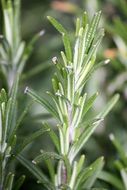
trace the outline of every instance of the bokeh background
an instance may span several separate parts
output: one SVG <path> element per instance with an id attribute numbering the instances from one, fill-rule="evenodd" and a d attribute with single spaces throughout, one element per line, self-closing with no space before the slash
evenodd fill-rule
<path id="1" fill-rule="evenodd" d="M 120 176 L 119 172 L 114 169 L 114 160 L 118 158 L 118 155 L 109 138 L 109 134 L 114 133 L 122 144 L 122 146 L 127 150 L 127 73 L 127 2 L 123 0 L 55 0 L 21 0 L 21 26 L 22 37 L 25 41 L 29 41 L 34 34 L 37 33 L 43 29 L 45 30 L 45 35 L 41 37 L 35 45 L 33 53 L 27 63 L 22 77 L 21 94 L 19 98 L 21 103 L 21 110 L 30 99 L 29 97 L 25 96 L 23 92 L 26 86 L 33 88 L 38 94 L 46 96 L 46 91 L 51 90 L 51 79 L 55 70 L 51 61 L 54 56 L 60 56 L 60 52 L 63 48 L 61 37 L 57 32 L 50 24 L 47 19 L 48 15 L 52 16 L 59 20 L 72 34 L 75 28 L 75 18 L 81 15 L 83 11 L 87 11 L 90 19 L 97 10 L 102 10 L 101 26 L 105 27 L 105 36 L 98 52 L 97 62 L 108 58 L 112 59 L 110 63 L 102 68 L 98 69 L 86 85 L 86 91 L 89 95 L 97 91 L 99 92 L 99 96 L 92 110 L 88 113 L 87 117 L 97 114 L 106 103 L 116 92 L 120 93 L 120 100 L 110 113 L 81 152 L 86 154 L 86 164 L 94 160 L 99 156 L 105 156 L 105 170 L 115 173 L 118 177 Z M 19 132 L 20 138 L 36 130 L 45 120 L 53 123 L 52 118 L 49 117 L 48 113 L 37 104 L 33 104 L 32 108 L 23 123 Z M 48 136 L 44 135 L 28 147 L 24 152 L 27 158 L 31 160 L 38 154 L 40 149 L 50 150 L 54 149 Z M 43 189 L 40 185 L 36 183 L 36 179 L 23 167 L 17 163 L 17 176 L 24 173 L 28 175 L 22 189 L 25 190 L 27 189 L 32 190 L 39 190 Z M 101 185 L 110 189 L 114 189 L 113 187 L 105 183 Z M 47 171 L 43 164 L 40 166 L 45 173 Z"/>

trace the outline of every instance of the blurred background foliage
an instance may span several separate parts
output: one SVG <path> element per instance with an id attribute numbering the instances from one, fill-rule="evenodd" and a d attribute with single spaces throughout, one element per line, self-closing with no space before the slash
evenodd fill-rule
<path id="1" fill-rule="evenodd" d="M 63 50 L 62 42 L 60 36 L 50 24 L 46 17 L 49 15 L 54 17 L 60 21 L 65 27 L 69 29 L 70 33 L 74 33 L 75 17 L 80 15 L 83 11 L 87 11 L 90 17 L 98 10 L 102 10 L 102 14 L 101 25 L 104 26 L 106 34 L 98 54 L 98 61 L 108 58 L 112 61 L 107 65 L 95 72 L 91 80 L 87 83 L 86 90 L 89 94 L 98 91 L 100 96 L 97 100 L 93 109 L 89 111 L 88 118 L 98 112 L 106 103 L 110 96 L 117 92 L 120 93 L 121 97 L 119 101 L 112 111 L 89 141 L 83 151 L 87 155 L 87 159 L 90 162 L 103 155 L 105 158 L 105 170 L 117 177 L 122 181 L 118 167 L 115 167 L 115 160 L 121 158 L 113 146 L 109 138 L 109 134 L 112 132 L 124 148 L 125 153 L 127 149 L 127 72 L 127 4 L 126 0 L 58 0 L 21 0 L 21 26 L 22 38 L 28 42 L 32 36 L 43 29 L 45 30 L 45 35 L 40 38 L 36 44 L 33 52 L 29 60 L 28 60 L 22 76 L 21 90 L 19 99 L 23 108 L 30 98 L 22 94 L 26 86 L 32 87 L 39 95 L 43 94 L 45 97 L 45 92 L 51 88 L 51 79 L 54 69 L 51 59 L 55 56 L 58 56 L 60 51 Z M 42 121 L 47 120 L 53 123 L 52 119 L 48 115 L 45 111 L 36 104 L 33 104 L 32 108 L 24 121 L 23 125 L 19 132 L 20 136 L 26 136 L 30 132 L 35 131 L 40 126 Z M 53 149 L 52 145 L 48 138 L 48 136 L 44 135 L 28 147 L 24 152 L 30 160 L 43 148 L 49 150 Z M 37 190 L 42 188 L 36 182 L 36 181 L 28 171 L 17 163 L 17 175 L 27 173 L 27 178 L 22 188 L 23 189 Z M 105 183 L 103 186 L 111 190 L 117 188 Z M 45 166 L 42 164 L 42 169 L 46 170 Z M 0 11 L 0 18 L 2 18 L 2 14 Z M 0 86 L 3 85 L 1 80 Z"/>

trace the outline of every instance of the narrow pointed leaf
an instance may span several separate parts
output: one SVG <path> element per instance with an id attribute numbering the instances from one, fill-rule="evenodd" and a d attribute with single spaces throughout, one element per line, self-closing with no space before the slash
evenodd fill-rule
<path id="1" fill-rule="evenodd" d="M 77 172 L 79 174 L 83 167 L 85 158 L 85 155 L 82 155 L 80 158 L 79 163 L 78 161 Z"/>
<path id="2" fill-rule="evenodd" d="M 20 190 L 21 187 L 24 182 L 25 178 L 25 176 L 23 174 L 16 182 L 14 186 L 14 190 Z"/>
<path id="3" fill-rule="evenodd" d="M 121 172 L 120 171 L 124 184 L 126 190 L 127 188 L 127 173 L 126 169 L 122 169 Z"/>
<path id="4" fill-rule="evenodd" d="M 83 119 L 85 115 L 93 105 L 93 104 L 96 99 L 98 95 L 98 93 L 96 93 L 92 95 L 86 102 L 84 106 L 83 113 Z"/>
<path id="5" fill-rule="evenodd" d="M 127 165 L 127 157 L 126 152 L 123 147 L 117 139 L 118 138 L 114 138 L 116 137 L 112 134 L 110 134 L 110 138 L 112 142 L 119 154 L 120 159 L 125 165 L 126 167 Z"/>
<path id="6" fill-rule="evenodd" d="M 83 132 L 80 137 L 74 144 L 73 146 L 72 144 L 72 146 L 69 153 L 71 161 L 73 160 L 78 153 L 88 140 L 100 123 L 101 121 L 101 119 L 99 120 L 92 125 L 86 128 Z"/>
<path id="7" fill-rule="evenodd" d="M 123 190 L 124 189 L 124 185 L 123 184 L 119 178 L 113 175 L 108 172 L 104 171 L 101 171 L 99 176 L 99 180 L 100 179 L 112 185 L 119 190 Z"/>
<path id="8" fill-rule="evenodd" d="M 53 159 L 60 160 L 64 158 L 60 155 L 53 152 L 49 152 L 41 151 L 41 154 L 36 157 L 33 162 L 34 163 L 38 163 L 44 160 L 51 159 Z"/>
<path id="9" fill-rule="evenodd" d="M 55 171 L 54 166 L 51 160 L 47 159 L 46 161 L 45 159 L 45 162 L 47 166 L 49 174 L 51 178 L 53 184 L 55 181 Z"/>
<path id="10" fill-rule="evenodd" d="M 90 189 L 93 185 L 95 181 L 98 177 L 103 167 L 104 163 L 103 159 L 104 161 L 104 158 L 102 157 L 98 159 L 97 158 L 97 162 L 96 160 L 95 163 L 90 166 L 92 168 L 92 172 L 91 175 L 86 181 L 83 186 L 86 188 Z"/>
<path id="11" fill-rule="evenodd" d="M 16 79 L 15 77 L 14 83 L 11 90 L 10 94 L 11 100 L 10 105 L 8 111 L 9 115 L 8 116 L 8 121 L 5 121 L 8 123 L 6 123 L 8 131 L 7 130 L 8 134 L 8 138 L 9 138 L 12 132 L 15 125 L 15 119 L 14 121 L 16 113 L 17 99 L 16 101 L 17 97 L 18 89 L 19 80 L 19 76 L 17 73 Z"/>
<path id="12" fill-rule="evenodd" d="M 5 185 L 5 189 L 11 190 L 12 188 L 14 178 L 14 174 L 10 173 L 7 175 L 6 181 L 4 187 Z"/>
<path id="13" fill-rule="evenodd" d="M 38 181 L 44 185 L 45 185 L 45 187 L 49 190 L 54 190 L 53 185 L 54 184 L 51 184 L 47 178 L 43 173 L 44 172 L 40 171 L 40 169 L 34 164 L 26 159 L 21 155 L 19 155 L 15 158 L 17 158 L 17 160 L 19 160 L 21 164 L 25 166 L 37 179 Z"/>
<path id="14" fill-rule="evenodd" d="M 13 137 L 16 133 L 19 127 L 23 121 L 23 120 L 27 114 L 29 109 L 33 102 L 31 102 L 28 106 L 27 105 L 21 114 L 18 120 L 17 121 L 12 133 L 9 139 L 9 141 L 11 141 Z"/>
<path id="15" fill-rule="evenodd" d="M 55 28 L 62 34 L 63 33 L 67 33 L 67 31 L 65 29 L 57 20 L 50 16 L 47 17 L 48 19 Z"/>
<path id="16" fill-rule="evenodd" d="M 89 28 L 90 28 L 88 33 L 86 45 L 86 53 L 88 51 L 91 44 L 95 35 L 100 19 L 101 15 L 101 12 L 100 11 L 96 13 L 95 16 L 94 16 Z"/>
<path id="17" fill-rule="evenodd" d="M 103 157 L 99 158 L 95 161 L 89 166 L 81 171 L 78 176 L 77 179 L 76 189 L 78 189 L 82 187 L 82 189 L 91 189 L 92 186 L 96 178 L 99 177 L 99 174 L 102 168 L 104 163 L 103 162 Z"/>
<path id="18" fill-rule="evenodd" d="M 104 108 L 97 116 L 97 118 L 104 118 L 111 110 L 117 102 L 118 101 L 120 96 L 118 95 L 120 94 L 117 94 L 113 96 L 113 97 L 107 104 Z"/>
<path id="19" fill-rule="evenodd" d="M 48 113 L 50 113 L 57 118 L 58 118 L 58 114 L 55 108 L 45 99 L 39 96 L 32 90 L 27 87 L 25 90 L 25 94 L 26 93 L 34 99 L 32 100 L 34 100 L 40 104 L 48 111 L 50 112 Z"/>
<path id="20" fill-rule="evenodd" d="M 70 41 L 68 36 L 65 32 L 63 35 L 63 41 L 65 49 L 67 59 L 71 62 L 72 60 L 72 53 Z"/>
<path id="21" fill-rule="evenodd" d="M 7 102 L 7 94 L 5 90 L 6 89 L 2 89 L 0 93 L 0 102 L 2 103 L 3 102 Z"/>
<path id="22" fill-rule="evenodd" d="M 18 147 L 16 151 L 16 154 L 19 154 L 25 147 L 31 143 L 37 138 L 39 137 L 46 132 L 49 132 L 49 129 L 44 129 L 42 128 L 40 129 L 29 136 L 24 139 L 23 141 Z"/>
<path id="23" fill-rule="evenodd" d="M 51 127 L 46 123 L 44 123 L 44 126 L 47 127 L 45 128 L 50 130 L 49 133 L 49 134 L 58 152 L 60 152 L 60 146 L 59 139 L 55 132 L 53 131 L 52 127 Z"/>

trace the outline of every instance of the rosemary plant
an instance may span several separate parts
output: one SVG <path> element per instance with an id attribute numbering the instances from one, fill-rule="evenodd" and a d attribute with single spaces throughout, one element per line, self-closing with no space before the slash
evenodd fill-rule
<path id="1" fill-rule="evenodd" d="M 98 27 L 101 14 L 101 12 L 97 12 L 94 16 L 91 22 L 88 22 L 86 13 L 84 13 L 81 19 L 77 17 L 74 49 L 72 50 L 69 33 L 67 31 L 60 23 L 50 16 L 48 18 L 55 28 L 62 34 L 62 38 L 65 50 L 65 52 L 61 52 L 62 60 L 55 57 L 52 60 L 57 70 L 52 80 L 53 93 L 47 92 L 51 97 L 51 102 L 39 96 L 32 90 L 27 87 L 25 92 L 33 98 L 37 102 L 47 109 L 52 116 L 56 119 L 57 125 L 56 125 L 59 135 L 58 135 L 48 123 L 44 123 L 43 125 L 45 129 L 49 130 L 49 134 L 56 148 L 56 152 L 46 152 L 42 150 L 40 154 L 31 163 L 20 154 L 17 158 L 20 162 L 29 169 L 38 180 L 38 182 L 43 184 L 46 189 L 51 189 L 58 190 L 62 189 L 79 190 L 90 189 L 93 187 L 94 183 L 103 167 L 104 161 L 103 157 L 99 158 L 88 167 L 84 167 L 85 155 L 78 157 L 79 153 L 95 130 L 107 114 L 112 108 L 119 98 L 118 93 L 114 96 L 99 114 L 87 121 L 85 116 L 93 104 L 99 93 L 94 94 L 90 97 L 88 97 L 87 93 L 84 93 L 84 87 L 92 72 L 100 66 L 109 62 L 109 60 L 102 61 L 101 63 L 95 64 L 97 51 L 104 35 L 104 29 Z M 37 164 L 44 160 L 49 170 L 50 179 L 41 171 L 37 165 Z M 57 160 L 57 169 L 55 170 L 53 159 Z"/>
<path id="2" fill-rule="evenodd" d="M 0 74 L 1 84 L 5 89 L 0 90 L 0 190 L 11 190 L 12 188 L 14 176 L 14 167 L 15 169 L 14 161 L 12 165 L 13 153 L 17 154 L 30 142 L 44 132 L 42 129 L 26 140 L 16 148 L 17 138 L 17 131 L 20 125 L 28 110 L 28 105 L 22 113 L 18 119 L 17 112 L 18 109 L 17 104 L 18 100 L 17 98 L 18 94 L 19 82 L 24 66 L 32 51 L 34 44 L 41 34 L 43 36 L 44 31 L 34 36 L 32 40 L 26 46 L 24 41 L 21 40 L 20 27 L 20 0 L 13 0 L 15 1 L 7 0 L 1 0 L 2 9 L 3 13 L 3 33 L 0 37 Z M 24 180 L 24 176 L 22 176 L 15 185 L 15 189 L 19 189 Z"/>

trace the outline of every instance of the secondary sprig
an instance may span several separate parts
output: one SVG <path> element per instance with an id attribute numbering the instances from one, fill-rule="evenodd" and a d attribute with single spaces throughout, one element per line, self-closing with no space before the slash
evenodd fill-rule
<path id="1" fill-rule="evenodd" d="M 20 16 L 20 0 L 1 0 L 3 22 L 2 33 L 0 36 L 0 78 L 1 86 L 5 88 L 5 89 L 0 90 L 0 189 L 11 190 L 14 186 L 18 190 L 22 184 L 25 178 L 23 174 L 17 182 L 13 187 L 13 184 L 15 173 L 15 163 L 11 161 L 14 160 L 14 154 L 16 155 L 20 153 L 30 142 L 42 134 L 45 130 L 41 129 L 25 139 L 20 145 L 18 142 L 18 147 L 16 146 L 18 141 L 17 132 L 22 121 L 28 112 L 29 106 L 25 107 L 20 116 L 17 115 L 18 109 L 18 98 L 19 82 L 21 78 L 22 73 L 27 60 L 32 52 L 34 44 L 41 34 L 42 36 L 44 32 L 43 30 L 38 34 L 33 37 L 31 41 L 27 44 L 21 39 Z"/>

